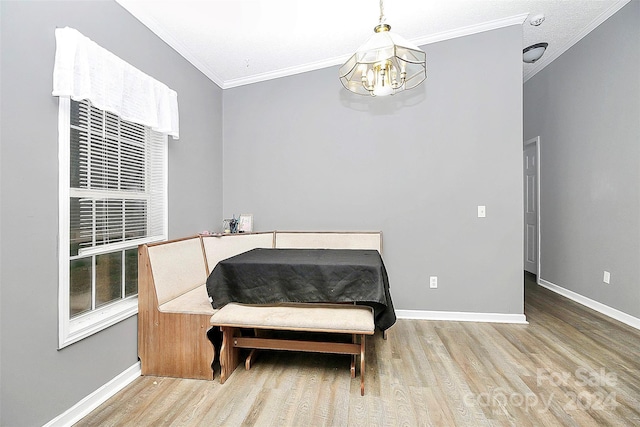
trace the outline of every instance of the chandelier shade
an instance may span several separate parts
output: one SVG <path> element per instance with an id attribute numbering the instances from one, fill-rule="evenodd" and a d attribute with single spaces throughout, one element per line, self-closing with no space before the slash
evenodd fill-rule
<path id="1" fill-rule="evenodd" d="M 381 23 L 374 28 L 374 33 L 342 66 L 339 71 L 340 79 L 344 87 L 350 91 L 362 95 L 382 96 L 391 95 L 403 90 L 414 88 L 426 79 L 426 53 L 400 36 L 390 31 L 391 26 Z"/>

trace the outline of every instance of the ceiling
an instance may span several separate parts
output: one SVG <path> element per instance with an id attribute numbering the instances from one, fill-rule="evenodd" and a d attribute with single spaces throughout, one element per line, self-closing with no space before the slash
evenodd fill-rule
<path id="1" fill-rule="evenodd" d="M 224 89 L 341 64 L 372 34 L 380 16 L 380 5 L 378 0 L 326 0 L 313 2 L 302 0 L 115 0 L 219 86 Z M 523 25 L 523 48 L 537 42 L 548 42 L 549 46 L 543 57 L 534 64 L 523 63 L 523 76 L 525 81 L 569 48 L 623 6 L 631 0 L 385 0 L 384 14 L 393 31 L 417 45 L 424 46 L 435 42 L 511 25 Z M 530 25 L 530 18 L 542 13 L 546 20 L 539 26 Z"/>

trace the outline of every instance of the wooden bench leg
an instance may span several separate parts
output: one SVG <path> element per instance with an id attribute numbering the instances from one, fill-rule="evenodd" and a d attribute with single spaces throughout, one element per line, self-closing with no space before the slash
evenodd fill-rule
<path id="1" fill-rule="evenodd" d="M 212 378 L 213 379 L 215 375 L 214 372 L 214 367 L 217 356 L 218 360 L 220 357 L 220 352 L 222 337 L 219 327 L 211 327 L 206 333 L 207 338 L 211 343 L 213 347 L 213 358 L 211 362 Z"/>
<path id="2" fill-rule="evenodd" d="M 222 333 L 222 343 L 220 351 L 220 358 L 221 372 L 220 381 L 222 385 L 235 369 L 238 365 L 239 361 L 239 349 L 234 346 L 233 340 L 237 330 L 237 328 L 229 327 L 221 327 Z"/>
<path id="3" fill-rule="evenodd" d="M 256 349 L 252 349 L 247 357 L 245 361 L 245 368 L 246 370 L 250 370 L 252 364 L 258 356 L 258 350 Z"/>
<path id="4" fill-rule="evenodd" d="M 365 365 L 365 336 L 366 338 L 365 334 L 361 335 L 361 349 L 360 360 L 361 364 L 360 368 L 361 384 L 361 396 L 364 396 L 364 387 Z"/>
<path id="5" fill-rule="evenodd" d="M 350 368 L 351 378 L 355 378 L 356 374 L 356 361 L 357 355 L 353 354 L 351 356 L 351 364 Z M 357 336 L 356 334 L 352 334 L 352 341 L 355 345 L 357 342 Z"/>

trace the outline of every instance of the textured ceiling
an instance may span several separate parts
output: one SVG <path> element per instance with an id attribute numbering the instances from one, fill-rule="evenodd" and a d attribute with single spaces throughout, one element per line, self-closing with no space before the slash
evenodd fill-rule
<path id="1" fill-rule="evenodd" d="M 341 64 L 372 34 L 373 27 L 378 23 L 380 12 L 378 0 L 326 0 L 314 2 L 303 0 L 116 0 L 127 10 L 223 89 Z M 420 46 L 439 41 L 514 24 L 523 26 L 523 48 L 537 42 L 548 42 L 549 46 L 544 56 L 534 64 L 523 64 L 523 74 L 525 81 L 560 55 L 630 0 L 385 0 L 384 14 L 393 31 Z M 529 25 L 530 17 L 543 13 L 546 18 L 540 27 Z"/>

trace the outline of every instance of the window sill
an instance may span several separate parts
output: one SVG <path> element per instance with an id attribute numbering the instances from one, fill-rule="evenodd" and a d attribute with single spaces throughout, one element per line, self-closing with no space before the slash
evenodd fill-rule
<path id="1" fill-rule="evenodd" d="M 59 337 L 59 350 L 107 328 L 138 313 L 138 298 L 136 296 L 95 310 L 77 318 L 69 320 L 66 324 L 61 325 Z"/>

